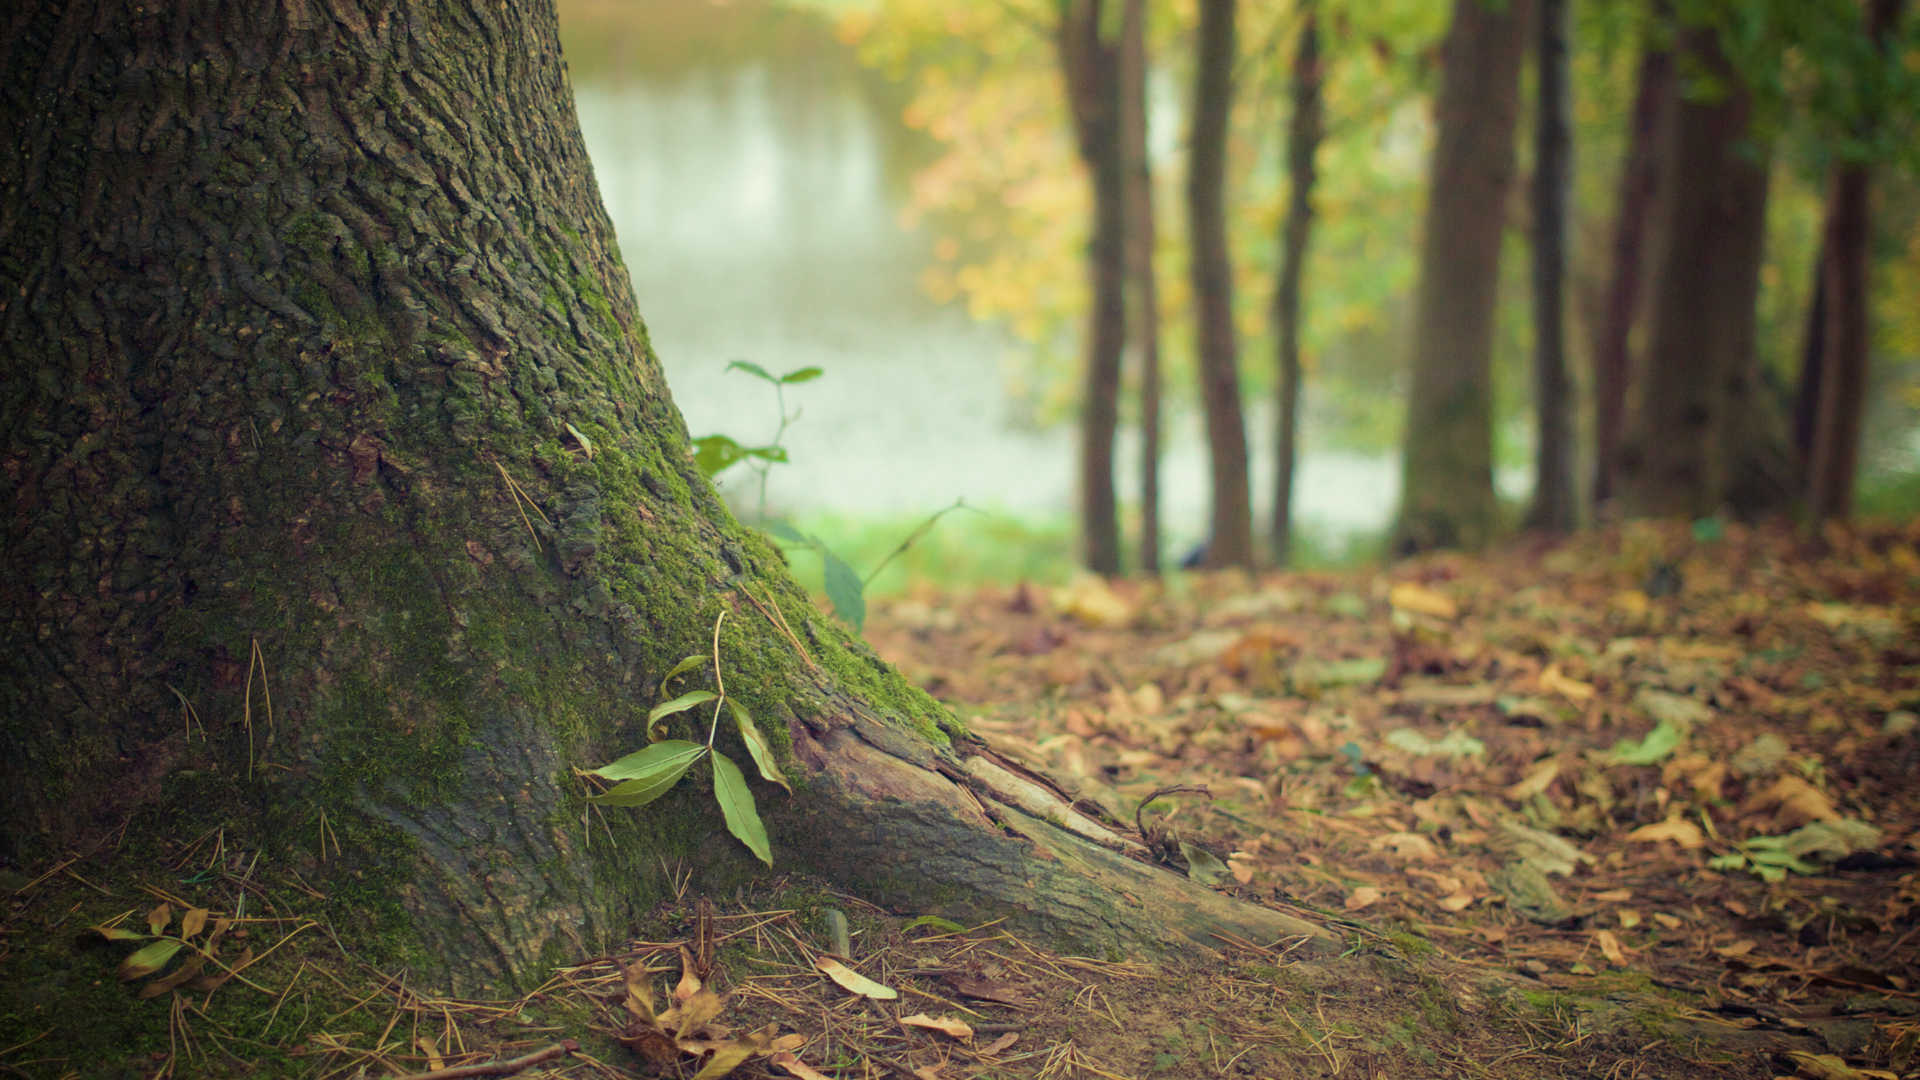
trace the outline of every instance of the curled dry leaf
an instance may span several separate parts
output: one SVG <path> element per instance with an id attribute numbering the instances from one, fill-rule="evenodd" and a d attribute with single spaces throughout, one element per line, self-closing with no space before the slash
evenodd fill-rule
<path id="1" fill-rule="evenodd" d="M 1628 834 L 1626 840 L 1649 843 L 1670 840 L 1686 850 L 1696 849 L 1705 845 L 1705 836 L 1699 827 L 1688 821 L 1675 817 L 1639 828 Z"/>
<path id="2" fill-rule="evenodd" d="M 1510 800 L 1516 802 L 1524 802 L 1545 792 L 1558 775 L 1560 767 L 1557 760 L 1549 758 L 1534 767 L 1524 778 L 1505 789 L 1504 794 Z"/>
<path id="3" fill-rule="evenodd" d="M 821 956 L 816 959 L 816 967 L 843 988 L 851 992 L 876 1000 L 892 1000 L 898 997 L 898 991 L 874 981 L 853 970 L 842 963 L 829 957 Z"/>
<path id="4" fill-rule="evenodd" d="M 971 1026 L 959 1020 L 950 1018 L 935 1018 L 923 1013 L 918 1013 L 901 1019 L 902 1025 L 924 1028 L 936 1031 L 958 1040 L 970 1040 L 974 1033 Z"/>
<path id="5" fill-rule="evenodd" d="M 1595 943 L 1610 963 L 1616 967 L 1628 967 L 1628 961 L 1625 950 L 1618 938 L 1611 930 L 1599 930 L 1594 933 Z"/>
<path id="6" fill-rule="evenodd" d="M 1437 591 L 1414 583 L 1405 582 L 1394 585 L 1389 591 L 1388 601 L 1391 606 L 1400 610 L 1444 620 L 1453 620 L 1458 614 L 1458 608 L 1452 599 Z"/>
<path id="7" fill-rule="evenodd" d="M 1353 911 L 1361 910 L 1379 901 L 1382 895 L 1380 890 L 1372 886 L 1362 886 L 1353 890 L 1345 900 L 1343 905 L 1346 910 Z"/>

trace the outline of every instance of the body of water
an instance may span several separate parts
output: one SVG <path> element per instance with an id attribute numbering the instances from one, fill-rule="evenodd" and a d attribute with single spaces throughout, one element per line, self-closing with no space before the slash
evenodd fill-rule
<path id="1" fill-rule="evenodd" d="M 817 20 L 757 3 L 641 3 L 621 6 L 562 3 L 562 22 L 583 130 L 644 318 L 692 434 L 723 433 L 750 444 L 771 438 L 779 419 L 771 389 L 725 365 L 747 359 L 776 373 L 819 365 L 825 377 L 787 390 L 789 410 L 801 414 L 783 435 L 793 463 L 774 469 L 768 500 L 783 513 L 915 514 L 935 510 L 955 500 L 1032 518 L 1072 514 L 1076 436 L 1068 427 L 1034 431 L 1015 424 L 1000 372 L 1020 344 L 996 326 L 973 322 L 959 305 L 935 305 L 916 286 L 932 240 L 901 226 L 909 179 L 932 151 L 902 126 L 899 101 Z M 1323 453 L 1306 456 L 1297 479 L 1296 515 L 1341 534 L 1384 525 L 1397 499 L 1397 464 L 1384 458 Z M 1162 469 L 1163 519 L 1173 544 L 1199 537 L 1207 514 L 1206 453 L 1196 417 L 1172 423 Z M 1248 416 L 1254 438 L 1256 502 L 1272 485 L 1263 409 Z M 1119 478 L 1124 502 L 1135 488 L 1135 447 L 1123 440 Z M 758 489 L 736 468 L 730 493 L 748 509 Z"/>

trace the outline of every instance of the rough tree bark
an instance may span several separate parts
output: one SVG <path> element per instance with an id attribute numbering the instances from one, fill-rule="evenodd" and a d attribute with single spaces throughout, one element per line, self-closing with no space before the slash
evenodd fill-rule
<path id="1" fill-rule="evenodd" d="M 1817 384 L 1819 392 L 1807 469 L 1808 511 L 1817 520 L 1847 517 L 1851 511 L 1870 352 L 1869 274 L 1871 229 L 1870 168 L 1864 161 L 1846 161 L 1834 169 L 1829 188 L 1821 266 L 1817 286 L 1824 302 Z M 1866 11 L 1866 33 L 1878 49 L 1884 49 L 1898 22 L 1903 0 L 1871 0 Z M 1899 63 L 1889 55 L 1886 63 Z"/>
<path id="2" fill-rule="evenodd" d="M 1413 338 L 1412 387 L 1403 446 L 1402 495 L 1392 546 L 1400 554 L 1436 547 L 1475 546 L 1488 540 L 1494 526 L 1490 366 L 1498 271 L 1507 200 L 1515 170 L 1514 136 L 1519 104 L 1519 71 L 1524 50 L 1525 2 L 1494 4 L 1476 0 L 1455 0 L 1453 20 L 1443 45 L 1441 82 L 1436 105 L 1437 143 L 1433 153 Z"/>
<path id="3" fill-rule="evenodd" d="M 6 477 L 0 555 L 0 790 L 6 859 L 29 860 L 114 835 L 125 858 L 218 824 L 228 846 L 259 851 L 259 874 L 297 872 L 344 908 L 337 922 L 401 949 L 415 986 L 471 991 L 539 979 L 547 962 L 604 946 L 662 891 L 662 867 L 681 859 L 714 886 L 757 868 L 726 836 L 697 776 L 643 812 L 600 814 L 588 843 L 578 768 L 636 748 L 660 678 L 678 658 L 718 645 L 727 688 L 778 738 L 799 796 L 758 788 L 781 868 L 818 871 L 886 904 L 1013 920 L 1100 949 L 1201 947 L 1216 925 L 1259 939 L 1315 929 L 1223 897 L 1133 858 L 1138 846 L 971 741 L 937 705 L 811 608 L 774 548 L 734 521 L 698 472 L 638 314 L 578 133 L 550 4 L 205 3 L 43 3 L 15 13 L 0 31 L 0 138 L 0 469 Z M 338 844 L 315 849 L 317 821 Z"/>
<path id="4" fill-rule="evenodd" d="M 1227 129 L 1232 102 L 1232 80 L 1236 49 L 1234 0 L 1201 0 L 1187 191 L 1194 317 L 1197 333 L 1197 361 L 1208 436 L 1212 507 L 1205 563 L 1212 567 L 1253 566 L 1253 553 L 1247 444 L 1239 389 L 1237 347 L 1232 308 L 1232 277 L 1224 217 L 1224 188 Z"/>
<path id="5" fill-rule="evenodd" d="M 1323 80 L 1318 12 L 1312 0 L 1302 3 L 1302 21 L 1293 61 L 1291 84 L 1291 116 L 1287 139 L 1289 201 L 1280 236 L 1281 258 L 1273 305 L 1277 330 L 1276 471 L 1271 544 L 1276 564 L 1283 567 L 1290 561 L 1292 524 L 1291 507 L 1297 456 L 1297 428 L 1301 381 L 1300 344 L 1300 298 L 1313 214 L 1313 197 L 1317 176 L 1315 158 L 1325 129 L 1321 88 Z"/>
<path id="6" fill-rule="evenodd" d="M 1594 342 L 1595 454 L 1592 499 L 1597 506 L 1613 496 L 1613 477 L 1626 416 L 1628 392 L 1632 379 L 1632 332 L 1638 320 L 1648 259 L 1646 239 L 1650 235 L 1659 180 L 1662 120 L 1672 96 L 1672 52 L 1659 41 L 1666 6 L 1658 2 L 1643 43 L 1631 109 L 1628 153 L 1622 168 L 1612 242 L 1612 274 Z"/>
<path id="7" fill-rule="evenodd" d="M 1084 351 L 1079 484 L 1081 538 L 1085 565 L 1097 573 L 1116 576 L 1122 570 L 1114 477 L 1114 452 L 1123 351 L 1126 338 L 1126 164 L 1123 149 L 1118 41 L 1103 35 L 1105 0 L 1065 0 L 1061 5 L 1056 41 L 1079 154 L 1089 173 L 1094 199 L 1093 223 L 1087 252 L 1091 296 Z"/>
<path id="8" fill-rule="evenodd" d="M 1532 189 L 1534 229 L 1533 245 L 1534 383 L 1536 426 L 1535 487 L 1527 519 L 1528 527 L 1554 532 L 1571 531 L 1577 524 L 1577 503 L 1573 470 L 1574 445 L 1572 389 L 1565 354 L 1566 331 L 1564 314 L 1567 213 L 1572 151 L 1568 74 L 1568 0 L 1538 0 L 1536 7 L 1537 104 L 1535 122 L 1535 165 Z"/>
<path id="9" fill-rule="evenodd" d="M 1119 22 L 1119 139 L 1127 167 L 1127 340 L 1140 360 L 1140 568 L 1149 577 L 1160 574 L 1160 283 L 1154 274 L 1154 174 L 1146 149 L 1146 0 L 1126 0 Z"/>
<path id="10" fill-rule="evenodd" d="M 1619 457 L 1614 489 L 1623 511 L 1632 516 L 1702 516 L 1717 513 L 1754 479 L 1747 476 L 1755 443 L 1764 439 L 1764 402 L 1760 401 L 1755 354 L 1755 309 L 1763 247 L 1768 175 L 1764 156 L 1752 147 L 1750 95 L 1725 57 L 1712 29 L 1694 28 L 1683 31 L 1677 49 L 1723 89 L 1715 98 L 1681 95 L 1674 105 L 1663 170 L 1656 273 L 1646 370 Z"/>
<path id="11" fill-rule="evenodd" d="M 1125 232 L 1128 324 L 1126 338 L 1138 361 L 1141 447 L 1140 476 L 1141 511 L 1139 557 L 1143 572 L 1152 577 L 1161 571 L 1159 481 L 1162 385 L 1157 281 L 1154 260 L 1156 241 L 1152 179 L 1148 145 L 1147 71 L 1144 0 L 1124 0 L 1120 48 L 1120 79 L 1122 151 L 1126 164 L 1126 211 Z"/>

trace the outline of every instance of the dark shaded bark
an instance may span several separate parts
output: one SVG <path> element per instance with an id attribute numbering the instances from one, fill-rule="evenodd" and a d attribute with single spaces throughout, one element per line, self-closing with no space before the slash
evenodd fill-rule
<path id="1" fill-rule="evenodd" d="M 1321 91 L 1323 80 L 1318 13 L 1312 0 L 1302 4 L 1302 21 L 1291 75 L 1291 117 L 1287 137 L 1287 162 L 1289 201 L 1280 236 L 1280 267 L 1273 304 L 1277 330 L 1276 473 L 1271 542 L 1275 564 L 1285 567 L 1290 560 L 1292 529 L 1291 507 L 1297 456 L 1297 433 L 1301 378 L 1300 345 L 1300 310 L 1303 275 L 1313 217 L 1313 196 L 1317 178 L 1315 158 L 1324 133 L 1324 114 Z"/>
<path id="2" fill-rule="evenodd" d="M 1672 52 L 1659 41 L 1665 5 L 1656 2 L 1655 17 L 1644 42 L 1631 109 L 1628 151 L 1621 173 L 1612 241 L 1612 275 L 1607 289 L 1604 312 L 1597 325 L 1593 353 L 1595 408 L 1595 454 L 1592 499 L 1596 505 L 1607 502 L 1613 495 L 1613 479 L 1626 418 L 1629 388 L 1633 380 L 1632 336 L 1641 314 L 1645 274 L 1650 260 L 1646 242 L 1652 232 L 1661 166 L 1662 127 L 1672 99 Z"/>
<path id="3" fill-rule="evenodd" d="M 1094 208 L 1088 251 L 1090 304 L 1084 349 L 1079 482 L 1081 553 L 1089 570 L 1113 576 L 1122 571 L 1114 475 L 1114 443 L 1118 422 L 1118 400 L 1126 333 L 1125 272 L 1126 167 L 1123 153 L 1118 43 L 1102 36 L 1104 0 L 1067 0 L 1062 6 L 1056 41 L 1078 149 L 1091 180 Z"/>
<path id="4" fill-rule="evenodd" d="M 1830 181 L 1818 288 L 1824 302 L 1816 417 L 1807 464 L 1807 508 L 1815 521 L 1850 516 L 1868 371 L 1870 343 L 1869 278 L 1871 229 L 1870 168 L 1864 161 L 1849 161 L 1836 167 Z M 1901 0 L 1869 0 L 1865 30 L 1890 65 L 1901 62 L 1884 49 L 1900 16 Z"/>
<path id="5" fill-rule="evenodd" d="M 1573 465 L 1574 444 L 1572 388 L 1565 355 L 1565 308 L 1566 230 L 1572 155 L 1568 82 L 1568 0 L 1538 0 L 1536 11 L 1537 100 L 1535 138 L 1535 167 L 1532 189 L 1534 232 L 1533 242 L 1534 388 L 1536 423 L 1535 487 L 1526 523 L 1532 528 L 1555 532 L 1568 532 L 1578 524 Z"/>
<path id="6" fill-rule="evenodd" d="M 1148 151 L 1147 64 L 1144 27 L 1145 0 L 1124 0 L 1120 50 L 1120 74 L 1123 152 L 1126 163 L 1126 221 L 1128 341 L 1138 359 L 1141 446 L 1139 559 L 1143 572 L 1152 577 L 1161 571 L 1159 476 L 1161 449 L 1161 400 L 1162 386 L 1157 282 L 1154 261 L 1156 238 L 1152 178 Z"/>
<path id="7" fill-rule="evenodd" d="M 1403 444 L 1402 495 L 1391 548 L 1400 555 L 1434 547 L 1477 546 L 1491 537 L 1496 509 L 1492 480 L 1491 354 L 1505 213 L 1515 167 L 1514 136 L 1519 108 L 1519 72 L 1525 44 L 1525 3 L 1494 5 L 1475 0 L 1457 0 L 1442 51 L 1443 67 L 1436 106 L 1437 140 L 1433 155 L 1414 325 L 1411 394 Z"/>
<path id="8" fill-rule="evenodd" d="M 1824 358 L 1826 319 L 1825 277 L 1827 257 L 1823 241 L 1816 253 L 1810 277 L 1812 282 L 1807 313 L 1803 326 L 1800 370 L 1796 385 L 1791 424 L 1791 435 L 1797 460 L 1803 464 L 1811 460 L 1821 396 L 1820 386 L 1824 375 Z"/>
<path id="9" fill-rule="evenodd" d="M 220 827 L 227 848 L 258 852 L 258 876 L 301 875 L 418 988 L 495 989 L 542 978 L 549 962 L 602 948 L 663 890 L 662 867 L 681 860 L 716 890 L 758 869 L 727 836 L 698 773 L 645 811 L 597 814 L 589 844 L 579 769 L 637 748 L 663 672 L 717 638 L 726 687 L 780 742 L 801 794 L 792 802 L 756 783 L 782 870 L 817 869 L 883 902 L 1019 921 L 1095 949 L 1205 948 L 1213 924 L 1256 939 L 1315 930 L 1137 861 L 1138 845 L 1000 761 L 811 605 L 762 536 L 737 524 L 690 461 L 685 430 L 648 343 L 579 136 L 550 6 L 448 2 L 391 11 L 355 6 L 48 4 L 20 11 L 0 32 L 0 136 L 13 151 L 0 160 L 0 464 L 7 481 L 0 537 L 0 856 L 20 862 L 115 835 L 123 858 L 147 867 L 157 839 Z M 705 737 L 705 717 L 681 716 L 676 734 Z"/>
<path id="10" fill-rule="evenodd" d="M 1750 97 L 1709 29 L 1693 28 L 1682 33 L 1678 49 L 1725 90 L 1715 99 L 1682 97 L 1676 102 L 1665 154 L 1656 274 L 1647 361 L 1638 404 L 1622 447 L 1614 488 L 1623 512 L 1637 516 L 1702 516 L 1717 513 L 1730 502 L 1740 509 L 1757 509 L 1771 469 L 1766 448 L 1785 436 L 1770 423 L 1757 372 L 1755 310 L 1763 245 L 1768 176 L 1765 157 L 1752 146 Z"/>
<path id="11" fill-rule="evenodd" d="M 1210 456 L 1211 519 L 1204 564 L 1214 567 L 1253 566 L 1253 550 L 1247 444 L 1239 389 L 1237 343 L 1232 310 L 1232 276 L 1224 218 L 1226 139 L 1233 94 L 1232 77 L 1236 55 L 1235 0 L 1201 0 L 1187 191 L 1194 317 L 1197 333 L 1197 359 Z"/>

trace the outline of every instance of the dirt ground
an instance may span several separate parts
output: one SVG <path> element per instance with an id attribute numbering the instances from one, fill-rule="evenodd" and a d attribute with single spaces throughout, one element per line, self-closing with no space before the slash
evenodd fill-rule
<path id="1" fill-rule="evenodd" d="M 1920 1077 L 1920 526 L 1801 538 L 1785 531 L 1637 526 L 1470 558 L 1451 554 L 1345 573 L 1183 576 L 1163 582 L 925 592 L 876 602 L 866 633 L 875 648 L 940 697 L 1002 753 L 1031 764 L 1151 836 L 1172 867 L 1333 928 L 1349 945 L 1337 960 L 1304 962 L 1283 942 L 1221 941 L 1217 958 L 1169 967 L 1052 954 L 1003 929 L 881 911 L 801 879 L 744 898 L 685 894 L 619 955 L 582 959 L 526 998 L 498 1003 L 434 1000 L 341 954 L 288 894 L 240 919 L 186 886 L 98 884 L 79 863 L 11 882 L 0 962 L 0 1074 L 24 1076 L 720 1076 L 949 1079 L 1035 1077 Z M 114 979 L 162 913 L 164 934 L 202 943 L 221 933 L 241 975 L 171 966 Z M 81 1017 L 35 1011 L 53 987 L 90 986 L 100 1007 Z M 125 942 L 89 931 L 119 910 Z"/>

